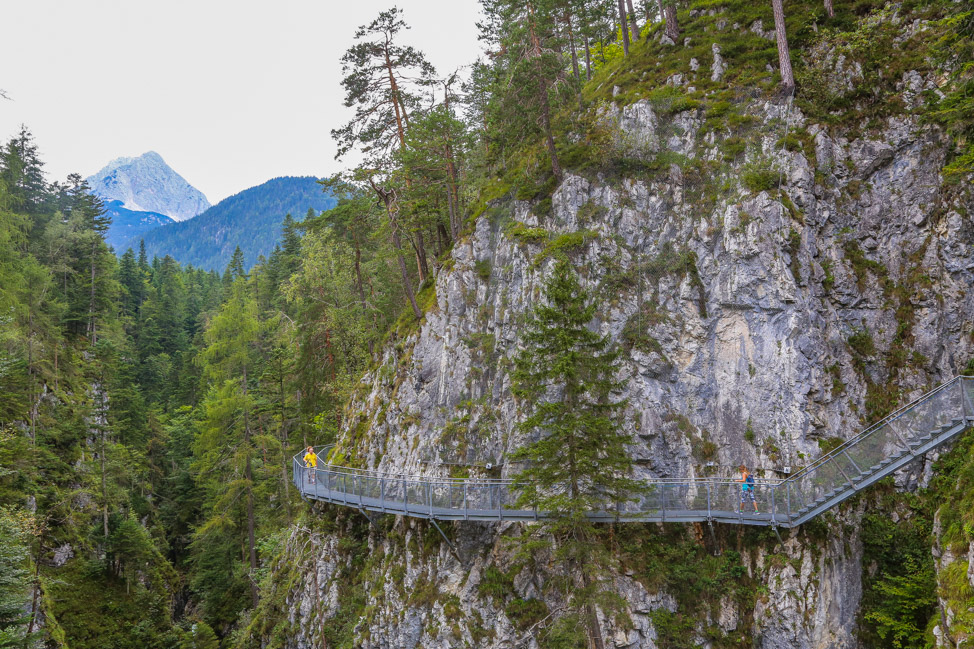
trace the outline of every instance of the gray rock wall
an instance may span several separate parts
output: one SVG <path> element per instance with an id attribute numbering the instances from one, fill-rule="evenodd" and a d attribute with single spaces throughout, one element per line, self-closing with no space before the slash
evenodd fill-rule
<path id="1" fill-rule="evenodd" d="M 540 215 L 529 203 L 511 201 L 488 209 L 436 277 L 436 304 L 415 333 L 383 350 L 381 367 L 366 376 L 346 416 L 345 451 L 369 467 L 443 475 L 455 464 L 500 462 L 502 476 L 516 471 L 503 458 L 520 442 L 514 428 L 520 414 L 510 392 L 510 372 L 525 314 L 538 302 L 544 276 L 554 262 L 542 243 L 512 236 L 512 224 L 547 230 L 550 238 L 584 230 L 586 244 L 568 252 L 588 288 L 602 300 L 597 328 L 621 344 L 635 330 L 643 340 L 625 355 L 619 371 L 626 380 L 626 427 L 635 435 L 632 450 L 642 475 L 664 477 L 727 474 L 741 461 L 770 477 L 784 466 L 799 467 L 820 454 L 819 440 L 850 437 L 860 430 L 876 398 L 902 402 L 957 374 L 974 354 L 974 231 L 969 193 L 941 187 L 945 144 L 939 131 L 905 118 L 892 119 L 873 135 L 854 140 L 835 139 L 794 110 L 767 103 L 753 108 L 763 144 L 705 183 L 687 176 L 686 166 L 624 179 L 568 175 L 553 194 L 550 213 Z M 499 606 L 476 589 L 487 566 L 509 563 L 511 549 L 501 538 L 508 526 L 454 523 L 460 560 L 442 543 L 431 556 L 411 551 L 409 539 L 426 524 L 399 520 L 397 537 L 372 536 L 389 565 L 372 574 L 369 617 L 361 622 L 363 648 L 535 647 L 535 638 L 516 629 Z M 780 547 L 765 543 L 748 549 L 752 575 L 765 585 L 752 612 L 723 601 L 715 620 L 701 620 L 701 629 L 713 623 L 726 633 L 746 628 L 760 647 L 854 647 L 863 553 L 855 530 L 860 511 L 845 510 L 824 541 L 796 533 Z M 615 148 L 650 159 L 668 150 L 698 160 L 720 160 L 719 146 L 692 112 L 662 118 L 647 101 L 602 116 L 617 133 Z M 665 591 L 654 592 L 622 573 L 613 582 L 628 604 L 629 624 L 603 619 L 605 637 L 616 647 L 658 647 L 652 611 L 677 605 Z M 782 177 L 782 191 L 748 191 L 742 179 L 761 164 Z M 545 570 L 518 574 L 514 587 L 521 597 L 544 597 Z M 785 122 L 809 144 L 802 152 L 776 148 Z M 327 554 L 321 554 L 319 594 L 335 607 Z M 432 582 L 439 597 L 411 604 L 409 592 Z M 307 578 L 295 596 L 305 611 L 314 595 Z M 901 485 L 915 484 L 925 469 L 919 465 L 901 475 Z M 872 346 L 856 348 L 848 340 L 867 331 Z M 393 564 L 406 569 L 399 587 L 388 578 Z M 300 618 L 296 646 L 308 646 Z"/>

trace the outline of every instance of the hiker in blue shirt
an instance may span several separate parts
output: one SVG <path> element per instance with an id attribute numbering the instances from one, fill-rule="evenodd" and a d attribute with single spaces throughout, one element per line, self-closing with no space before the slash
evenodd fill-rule
<path id="1" fill-rule="evenodd" d="M 739 513 L 743 513 L 745 503 L 749 500 L 753 505 L 755 513 L 758 513 L 758 507 L 756 502 L 754 493 L 755 485 L 754 477 L 748 472 L 746 466 L 742 464 L 739 467 L 742 473 L 742 478 L 736 481 L 742 483 L 739 511 Z"/>

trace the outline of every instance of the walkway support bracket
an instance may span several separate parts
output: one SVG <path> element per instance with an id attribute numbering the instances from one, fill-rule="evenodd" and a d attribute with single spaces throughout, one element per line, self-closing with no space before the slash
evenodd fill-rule
<path id="1" fill-rule="evenodd" d="M 371 517 L 365 508 L 359 507 L 355 507 L 362 515 L 366 517 L 369 522 L 376 531 L 380 529 L 378 525 L 372 516 Z"/>
<path id="2" fill-rule="evenodd" d="M 450 549 L 457 561 L 462 563 L 459 556 L 458 552 L 455 546 L 446 535 L 442 529 L 437 523 L 435 519 L 431 518 L 429 520 L 439 533 Z"/>

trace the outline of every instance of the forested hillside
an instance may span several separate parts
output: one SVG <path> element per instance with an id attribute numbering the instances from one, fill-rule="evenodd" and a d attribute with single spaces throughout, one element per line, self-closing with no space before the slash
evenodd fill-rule
<path id="1" fill-rule="evenodd" d="M 149 256 L 171 256 L 182 264 L 195 266 L 208 270 L 222 270 L 229 262 L 235 250 L 239 248 L 243 254 L 245 268 L 250 268 L 262 256 L 267 257 L 280 239 L 282 224 L 288 214 L 299 221 L 310 213 L 314 214 L 333 207 L 335 200 L 323 192 L 317 178 L 310 177 L 280 177 L 245 190 L 227 198 L 192 219 L 159 227 L 147 232 L 135 234 L 116 250 L 120 253 L 129 248 L 137 249 L 143 239 Z"/>
<path id="2" fill-rule="evenodd" d="M 401 10 L 380 11 L 340 61 L 351 120 L 331 129 L 342 157 L 356 150 L 362 163 L 325 183 L 293 178 L 299 202 L 329 201 L 302 220 L 284 219 L 278 246 L 262 249 L 291 206 L 245 191 L 190 221 L 160 228 L 116 258 L 104 240 L 109 219 L 79 175 L 50 183 L 30 132 L 22 129 L 0 151 L 0 647 L 599 647 L 961 647 L 973 633 L 971 438 L 943 457 L 927 457 L 835 513 L 784 536 L 734 527 L 586 523 L 585 512 L 639 489 L 632 476 L 677 477 L 724 470 L 743 462 L 770 476 L 783 464 L 801 465 L 946 377 L 974 370 L 974 202 L 969 188 L 974 165 L 974 9 L 948 0 L 795 0 L 791 1 L 483 0 L 485 57 L 464 75 L 434 68 L 410 42 Z M 302 502 L 290 481 L 291 457 L 309 444 L 338 443 L 330 461 L 361 468 L 459 477 L 529 477 L 542 487 L 524 498 L 559 514 L 552 525 L 445 523 L 445 537 L 427 522 Z M 584 473 L 555 460 L 567 445 L 582 446 Z M 156 252 L 184 245 L 183 264 Z M 566 479 L 583 485 L 552 495 Z M 243 226 L 236 216 L 270 215 Z"/>
<path id="3" fill-rule="evenodd" d="M 174 223 L 173 219 L 165 215 L 151 212 L 133 211 L 124 207 L 120 201 L 114 200 L 104 203 L 106 216 L 111 219 L 111 223 L 104 237 L 107 244 L 119 252 L 123 252 L 131 240 L 139 241 L 146 232 L 167 224 Z"/>
<path id="4" fill-rule="evenodd" d="M 366 212 L 355 242 L 323 216 L 298 225 L 288 218 L 280 245 L 273 248 L 266 261 L 245 272 L 239 252 L 222 275 L 130 250 L 116 260 L 102 238 L 108 226 L 102 206 L 79 177 L 48 185 L 30 133 L 25 130 L 5 144 L 0 169 L 0 294 L 3 322 L 0 352 L 0 526 L 3 568 L 0 583 L 0 636 L 3 646 L 54 644 L 75 647 L 213 646 L 237 626 L 240 614 L 256 605 L 256 580 L 278 537 L 301 511 L 290 491 L 287 460 L 299 447 L 335 429 L 337 409 L 402 303 L 401 289 L 389 276 L 387 242 Z M 368 278 L 368 310 L 360 299 L 361 277 Z"/>

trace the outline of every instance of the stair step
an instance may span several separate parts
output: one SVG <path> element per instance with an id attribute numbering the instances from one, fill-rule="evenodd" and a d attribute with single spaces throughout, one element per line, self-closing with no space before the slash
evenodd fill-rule
<path id="1" fill-rule="evenodd" d="M 861 473 L 861 477 L 864 478 L 884 469 L 888 466 L 893 462 L 893 458 L 886 458 L 880 462 L 870 467 Z"/>

